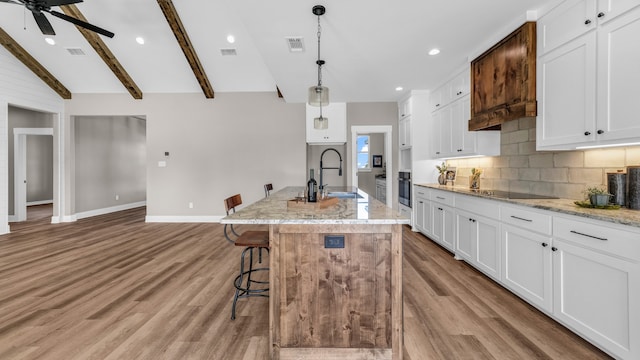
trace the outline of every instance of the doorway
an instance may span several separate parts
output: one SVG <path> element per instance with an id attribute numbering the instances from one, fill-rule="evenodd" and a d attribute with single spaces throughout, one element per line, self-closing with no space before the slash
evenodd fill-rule
<path id="1" fill-rule="evenodd" d="M 27 220 L 27 203 L 29 199 L 33 205 L 39 205 L 53 203 L 53 128 L 14 128 L 14 192 L 14 215 L 9 217 L 11 222 L 18 222 Z M 46 136 L 51 138 L 39 138 Z"/>
<path id="2" fill-rule="evenodd" d="M 386 164 L 387 173 L 386 190 L 386 205 L 391 208 L 393 203 L 392 198 L 393 183 L 392 178 L 393 161 L 392 156 L 392 126 L 351 126 L 351 132 L 352 136 L 351 143 L 351 174 L 352 184 L 354 187 L 358 187 L 358 176 L 357 153 L 357 139 L 359 135 L 383 134 L 384 141 L 384 145 L 383 160 Z"/>

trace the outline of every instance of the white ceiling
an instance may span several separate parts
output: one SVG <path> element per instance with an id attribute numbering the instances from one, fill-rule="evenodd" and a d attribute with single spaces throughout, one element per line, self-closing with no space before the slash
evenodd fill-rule
<path id="1" fill-rule="evenodd" d="M 215 92 L 239 92 L 274 91 L 277 84 L 287 102 L 305 102 L 308 87 L 318 82 L 315 62 L 317 55 L 317 17 L 310 11 L 315 4 L 325 5 L 327 12 L 321 17 L 322 33 L 321 53 L 327 63 L 323 68 L 323 84 L 331 89 L 331 101 L 348 102 L 396 101 L 412 89 L 431 89 L 484 50 L 524 22 L 528 11 L 546 8 L 559 0 L 398 0 L 394 1 L 364 0 L 319 1 L 315 0 L 172 0 Z M 202 92 L 158 5 L 156 0 L 86 0 L 76 5 L 90 22 L 115 33 L 114 39 L 102 38 L 143 93 L 169 93 Z M 55 46 L 47 45 L 32 16 L 20 6 L 0 2 L 0 26 L 73 93 L 128 93 L 125 89 L 73 25 L 55 17 L 47 16 L 57 33 Z M 306 49 L 305 53 L 290 53 L 285 38 L 289 36 L 303 36 Z M 64 48 L 81 48 L 87 55 L 73 57 Z M 236 48 L 238 56 L 221 56 L 220 49 Z M 428 50 L 437 46 L 442 52 L 436 56 L 427 55 Z M 226 36 L 233 33 L 237 41 L 233 44 L 227 43 Z M 143 45 L 138 45 L 134 39 L 141 35 L 147 42 Z M 405 90 L 397 93 L 396 86 L 402 86 Z"/>

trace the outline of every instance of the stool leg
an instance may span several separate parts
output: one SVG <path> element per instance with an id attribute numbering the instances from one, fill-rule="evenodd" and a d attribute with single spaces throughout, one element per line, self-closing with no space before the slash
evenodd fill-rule
<path id="1" fill-rule="evenodd" d="M 235 288 L 236 288 L 232 306 L 232 310 L 231 319 L 235 320 L 236 307 L 237 301 L 240 295 L 240 289 L 242 286 L 244 274 L 244 269 L 245 255 L 246 251 L 250 249 L 251 248 L 245 248 L 242 252 L 241 256 L 240 269 L 239 277 L 236 280 L 234 284 Z"/>
<path id="2" fill-rule="evenodd" d="M 253 271 L 253 249 L 252 247 L 248 249 L 250 249 L 249 256 L 249 266 L 247 280 L 247 287 L 246 285 L 247 293 L 248 293 L 250 289 L 251 281 L 251 275 Z"/>

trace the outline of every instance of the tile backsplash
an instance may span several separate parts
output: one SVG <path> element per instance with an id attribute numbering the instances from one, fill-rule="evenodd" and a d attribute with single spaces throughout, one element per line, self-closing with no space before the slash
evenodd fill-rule
<path id="1" fill-rule="evenodd" d="M 501 132 L 501 156 L 447 160 L 448 166 L 455 166 L 457 170 L 456 186 L 467 184 L 472 168 L 481 168 L 483 172 L 481 179 L 481 189 L 489 189 L 531 193 L 556 196 L 562 198 L 581 200 L 585 197 L 582 192 L 586 187 L 600 184 L 607 185 L 607 173 L 625 170 L 626 166 L 640 165 L 640 146 L 583 150 L 569 151 L 536 151 L 536 132 L 535 119 L 529 117 L 504 123 Z"/>

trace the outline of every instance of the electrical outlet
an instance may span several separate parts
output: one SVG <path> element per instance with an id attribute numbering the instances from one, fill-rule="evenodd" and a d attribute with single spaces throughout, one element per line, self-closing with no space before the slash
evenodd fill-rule
<path id="1" fill-rule="evenodd" d="M 191 210 L 194 206 L 193 202 L 189 202 L 188 206 Z"/>

